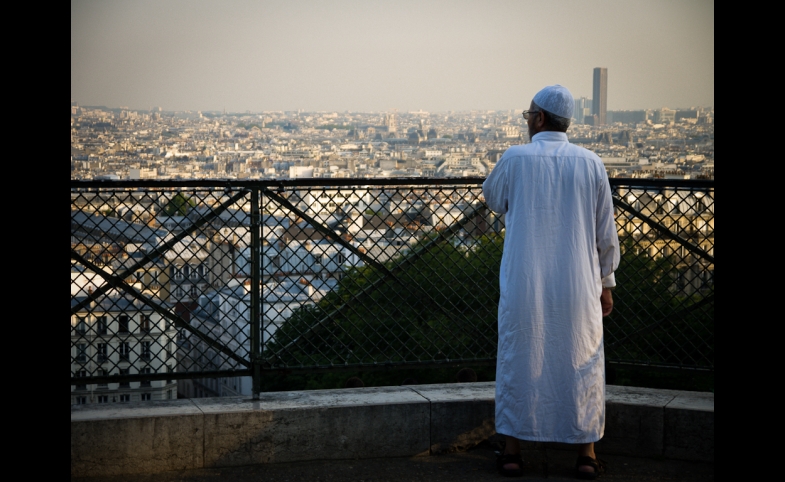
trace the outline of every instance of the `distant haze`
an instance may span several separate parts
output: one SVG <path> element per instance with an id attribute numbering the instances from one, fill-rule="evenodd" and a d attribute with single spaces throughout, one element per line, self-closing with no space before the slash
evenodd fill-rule
<path id="1" fill-rule="evenodd" d="M 714 2 L 705 0 L 473 1 L 384 0 L 332 1 L 153 1 L 71 0 L 71 100 L 83 105 L 127 106 L 133 109 L 197 110 L 258 111 L 271 110 L 348 111 L 512 109 L 525 108 L 538 88 L 557 82 L 569 88 L 575 97 L 591 97 L 593 67 L 608 67 L 608 110 L 714 106 Z"/>

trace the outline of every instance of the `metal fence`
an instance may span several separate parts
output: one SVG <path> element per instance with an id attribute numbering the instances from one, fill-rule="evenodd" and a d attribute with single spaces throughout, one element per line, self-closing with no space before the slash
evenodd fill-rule
<path id="1" fill-rule="evenodd" d="M 103 388 L 125 401 L 138 391 L 143 399 L 172 397 L 176 379 L 223 379 L 237 393 L 259 393 L 262 378 L 273 373 L 324 370 L 495 364 L 497 332 L 498 273 L 503 246 L 504 220 L 488 210 L 482 198 L 481 179 L 319 179 L 280 181 L 103 181 L 71 182 L 71 397 Z M 710 181 L 611 179 L 622 251 L 614 313 L 605 320 L 607 360 L 612 363 L 714 370 L 714 182 Z M 236 387 L 243 379 L 253 386 Z"/>

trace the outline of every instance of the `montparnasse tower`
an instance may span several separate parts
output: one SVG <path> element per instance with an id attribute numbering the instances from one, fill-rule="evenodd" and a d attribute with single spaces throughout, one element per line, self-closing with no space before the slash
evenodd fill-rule
<path id="1" fill-rule="evenodd" d="M 601 67 L 595 67 L 593 73 L 593 87 L 592 110 L 592 114 L 596 115 L 597 125 L 605 125 L 607 120 L 607 68 Z"/>

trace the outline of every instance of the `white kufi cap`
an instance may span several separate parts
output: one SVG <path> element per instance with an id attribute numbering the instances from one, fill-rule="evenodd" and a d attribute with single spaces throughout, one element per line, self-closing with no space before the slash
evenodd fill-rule
<path id="1" fill-rule="evenodd" d="M 557 85 L 548 86 L 539 91 L 533 98 L 533 102 L 542 109 L 558 116 L 567 118 L 568 119 L 572 118 L 574 110 L 574 100 L 572 94 L 563 86 L 556 84 Z"/>

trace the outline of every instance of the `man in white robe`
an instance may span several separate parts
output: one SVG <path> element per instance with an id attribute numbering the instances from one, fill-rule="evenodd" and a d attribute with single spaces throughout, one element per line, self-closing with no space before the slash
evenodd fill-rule
<path id="1" fill-rule="evenodd" d="M 547 87 L 536 94 L 529 110 L 525 112 L 531 143 L 509 148 L 483 184 L 483 195 L 492 211 L 505 215 L 505 240 L 500 272 L 499 330 L 496 384 L 496 431 L 506 436 L 505 455 L 500 458 L 499 471 L 505 475 L 521 475 L 519 440 L 578 444 L 577 476 L 581 478 L 594 478 L 604 470 L 594 453 L 594 443 L 603 436 L 605 419 L 605 379 L 602 317 L 610 314 L 613 304 L 611 290 L 615 285 L 614 271 L 619 263 L 619 245 L 608 178 L 601 159 L 589 150 L 570 144 L 566 133 L 574 106 L 573 97 L 566 88 L 557 85 Z"/>

